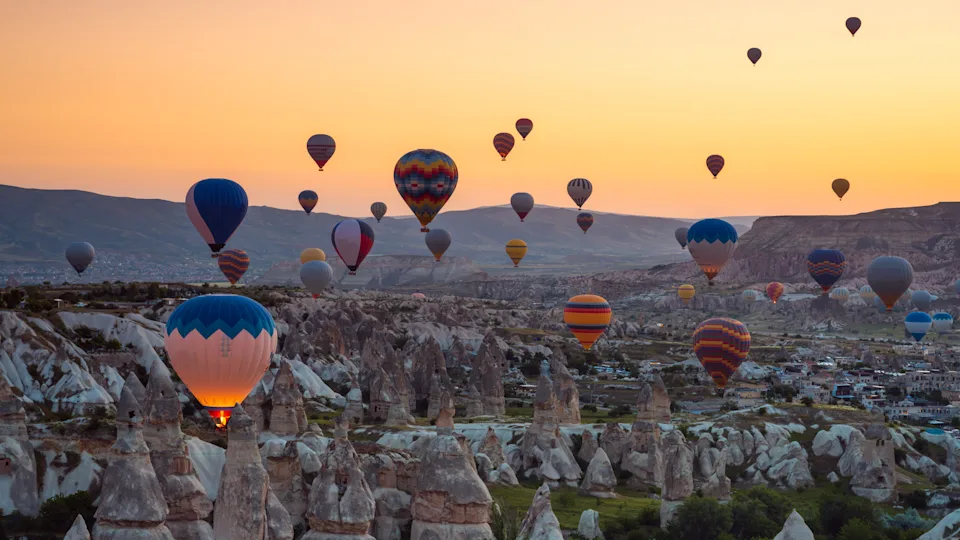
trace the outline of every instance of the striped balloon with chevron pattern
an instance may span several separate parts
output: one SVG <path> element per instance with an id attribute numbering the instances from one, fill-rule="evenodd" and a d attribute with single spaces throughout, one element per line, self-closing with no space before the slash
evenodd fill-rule
<path id="1" fill-rule="evenodd" d="M 245 251 L 236 249 L 222 251 L 218 258 L 218 265 L 221 271 L 231 284 L 234 285 L 240 280 L 247 270 L 251 260 Z"/>
<path id="2" fill-rule="evenodd" d="M 704 368 L 719 388 L 724 388 L 729 380 L 746 358 L 750 349 L 751 337 L 745 325 L 739 321 L 728 318 L 711 318 L 699 323 L 693 335 L 693 345 L 694 351 Z"/>

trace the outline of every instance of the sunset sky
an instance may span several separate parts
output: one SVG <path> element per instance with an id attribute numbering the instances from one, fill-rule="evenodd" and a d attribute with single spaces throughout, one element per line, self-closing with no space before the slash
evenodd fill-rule
<path id="1" fill-rule="evenodd" d="M 835 214 L 960 200 L 960 1 L 820 0 L 811 2 L 687 0 L 683 2 L 528 0 L 497 2 L 426 0 L 145 2 L 30 0 L 2 2 L 0 42 L 0 183 L 29 187 L 79 189 L 114 195 L 182 201 L 189 186 L 204 177 L 227 177 L 243 184 L 252 204 L 296 209 L 298 191 L 313 188 L 322 196 L 316 211 L 367 216 L 371 202 L 386 201 L 391 216 L 409 214 L 392 183 L 392 170 L 399 156 L 415 148 L 436 148 L 449 154 L 459 165 L 460 182 L 446 210 L 507 203 L 513 191 L 529 191 L 540 204 L 573 206 L 564 189 L 571 177 L 587 177 L 595 186 L 587 210 L 692 218 L 729 215 Z M 497 131 L 510 131 L 520 116 L 533 119 L 533 133 L 502 163 L 491 142 Z M 314 133 L 330 133 L 339 146 L 324 172 L 318 172 L 305 151 L 305 140 Z M 703 162 L 711 153 L 723 154 L 727 165 L 715 181 Z M 829 188 L 834 177 L 849 178 L 853 187 L 841 203 Z M 843 26 L 847 16 L 860 16 L 864 25 L 853 38 Z M 763 58 L 752 67 L 745 52 L 751 46 L 762 48 Z"/>

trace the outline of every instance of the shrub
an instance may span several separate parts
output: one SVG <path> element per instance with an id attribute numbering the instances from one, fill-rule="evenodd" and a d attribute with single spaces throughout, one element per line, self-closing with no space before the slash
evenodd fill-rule
<path id="1" fill-rule="evenodd" d="M 732 523 L 730 509 L 714 499 L 695 496 L 687 499 L 679 508 L 666 529 L 667 535 L 671 540 L 687 540 L 714 539 L 719 538 L 730 530 Z"/>

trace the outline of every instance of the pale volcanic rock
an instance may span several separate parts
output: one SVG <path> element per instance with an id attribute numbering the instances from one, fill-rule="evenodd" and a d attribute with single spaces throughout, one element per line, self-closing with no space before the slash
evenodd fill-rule
<path id="1" fill-rule="evenodd" d="M 797 511 L 793 510 L 786 520 L 782 529 L 772 540 L 815 540 L 814 534 Z"/>
<path id="2" fill-rule="evenodd" d="M 629 442 L 629 435 L 618 422 L 608 422 L 599 440 L 600 446 L 606 453 L 612 462 L 618 463 L 622 461 L 624 453 L 628 446 Z"/>
<path id="3" fill-rule="evenodd" d="M 440 389 L 453 393 L 454 389 L 447 372 L 445 359 L 439 343 L 430 335 L 428 338 L 416 345 L 411 356 L 412 365 L 410 381 L 414 389 L 416 402 L 429 399 L 432 389 L 433 379 L 437 378 Z"/>
<path id="4" fill-rule="evenodd" d="M 427 418 L 434 419 L 438 416 L 442 404 L 440 403 L 442 392 L 440 387 L 439 378 L 435 373 L 431 379 L 430 391 L 429 393 L 427 413 Z"/>
<path id="5" fill-rule="evenodd" d="M 580 494 L 592 496 L 600 498 L 614 498 L 618 496 L 615 491 L 617 484 L 617 479 L 610 460 L 603 449 L 598 449 L 584 474 L 583 481 L 579 489 Z"/>
<path id="6" fill-rule="evenodd" d="M 645 382 L 641 383 L 640 390 L 636 401 L 638 411 L 637 420 L 641 420 L 654 423 L 662 423 L 667 424 L 671 422 L 670 401 L 665 385 L 659 375 L 654 375 L 652 382 Z"/>
<path id="7" fill-rule="evenodd" d="M 2 373 L 0 373 L 0 460 L 7 460 L 10 465 L 9 471 L 4 475 L 0 475 L 0 511 L 7 515 L 16 511 L 28 516 L 37 516 L 40 506 L 40 497 L 38 492 L 37 465 L 34 450 L 28 439 L 28 433 L 25 421 L 26 416 L 22 400 L 13 393 Z"/>
<path id="8" fill-rule="evenodd" d="M 303 523 L 307 505 L 308 491 L 304 484 L 298 440 L 285 441 L 278 439 L 274 439 L 266 443 L 261 449 L 263 464 L 268 474 L 271 490 L 287 511 L 293 524 L 297 525 Z"/>
<path id="9" fill-rule="evenodd" d="M 271 388 L 274 380 L 274 375 L 268 370 L 261 379 L 255 385 L 251 391 L 243 401 L 242 405 L 246 413 L 252 420 L 258 432 L 262 432 L 267 430 L 270 413 L 269 388 Z"/>
<path id="10" fill-rule="evenodd" d="M 66 534 L 63 540 L 91 540 L 91 537 L 85 522 L 82 516 L 78 515 L 73 524 Z"/>
<path id="11" fill-rule="evenodd" d="M 520 527 L 518 538 L 529 540 L 563 540 L 564 538 L 558 519 L 552 509 L 550 498 L 550 487 L 544 483 L 536 492 L 531 505 Z"/>
<path id="12" fill-rule="evenodd" d="M 364 455 L 362 465 L 368 484 L 373 490 L 373 494 L 376 501 L 376 515 L 373 526 L 373 536 L 379 540 L 399 540 L 408 536 L 412 519 L 410 511 L 411 494 L 399 488 L 404 487 L 412 491 L 413 485 L 399 474 L 401 467 L 405 470 L 410 461 L 395 453 L 387 454 Z"/>
<path id="13" fill-rule="evenodd" d="M 493 469 L 499 468 L 501 464 L 507 463 L 507 459 L 505 455 L 500 441 L 492 427 L 488 427 L 485 435 L 478 448 L 477 453 L 487 455 Z"/>
<path id="14" fill-rule="evenodd" d="M 354 425 L 358 425 L 362 423 L 364 419 L 364 413 L 362 393 L 357 377 L 351 377 L 351 386 L 346 398 L 347 403 L 344 414 L 348 421 Z"/>
<path id="15" fill-rule="evenodd" d="M 477 388 L 481 396 L 482 414 L 488 416 L 503 416 L 505 412 L 505 404 L 503 384 L 503 376 L 506 364 L 504 354 L 498 343 L 494 332 L 489 332 L 485 336 L 476 356 L 473 361 L 473 369 L 471 373 L 469 384 Z"/>
<path id="16" fill-rule="evenodd" d="M 129 387 L 134 396 L 142 407 L 144 407 L 144 401 L 146 398 L 146 389 L 135 373 L 132 370 L 123 383 L 125 387 Z"/>
<path id="17" fill-rule="evenodd" d="M 581 446 L 577 457 L 582 460 L 588 463 L 592 460 L 596 452 L 599 448 L 597 441 L 593 434 L 590 430 L 584 430 L 581 439 Z"/>
<path id="18" fill-rule="evenodd" d="M 600 515 L 596 510 L 588 509 L 583 511 L 579 520 L 577 534 L 585 540 L 603 540 L 604 537 L 599 523 Z"/>
<path id="19" fill-rule="evenodd" d="M 557 419 L 560 424 L 581 424 L 579 393 L 575 381 L 565 365 L 565 360 L 558 348 L 551 357 L 550 362 L 554 392 L 557 398 Z"/>
<path id="20" fill-rule="evenodd" d="M 281 360 L 279 370 L 275 378 L 271 395 L 272 408 L 270 416 L 269 431 L 278 436 L 293 435 L 299 435 L 305 431 L 307 422 L 303 401 L 303 395 L 293 373 L 292 365 L 289 361 Z"/>
<path id="21" fill-rule="evenodd" d="M 863 461 L 857 464 L 857 469 L 850 483 L 851 489 L 855 494 L 867 498 L 876 503 L 884 503 L 896 501 L 897 496 L 896 489 L 897 477 L 894 451 L 895 447 L 890 431 L 882 424 L 873 424 L 867 429 L 863 449 Z"/>
<path id="22" fill-rule="evenodd" d="M 483 416 L 483 402 L 479 391 L 476 386 L 471 384 L 465 399 L 465 404 L 466 410 L 464 415 L 468 418 L 472 418 L 480 416 Z"/>
<path id="23" fill-rule="evenodd" d="M 522 463 L 527 476 L 533 476 L 556 487 L 562 484 L 577 486 L 583 473 L 571 449 L 563 439 L 558 425 L 557 410 L 557 400 L 553 390 L 553 385 L 549 378 L 549 366 L 544 360 L 534 403 L 534 419 L 524 434 L 521 446 Z"/>
<path id="24" fill-rule="evenodd" d="M 667 433 L 663 439 L 664 466 L 665 468 L 661 507 L 661 527 L 667 526 L 682 501 L 693 493 L 694 486 L 693 473 L 694 466 L 693 462 L 694 456 L 693 450 L 680 431 L 674 430 Z"/>

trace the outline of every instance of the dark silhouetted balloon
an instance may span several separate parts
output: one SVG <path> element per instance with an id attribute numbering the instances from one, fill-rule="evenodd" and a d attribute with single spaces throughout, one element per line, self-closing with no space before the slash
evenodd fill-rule
<path id="1" fill-rule="evenodd" d="M 857 17 L 851 17 L 846 20 L 845 25 L 848 30 L 853 37 L 861 27 L 861 20 Z"/>
<path id="2" fill-rule="evenodd" d="M 514 194 L 511 198 L 511 206 L 520 218 L 521 222 L 523 222 L 525 218 L 534 206 L 534 197 L 528 193 L 522 192 Z"/>
<path id="3" fill-rule="evenodd" d="M 759 48 L 750 48 L 747 52 L 748 59 L 755 65 L 759 60 L 763 54 Z"/>
<path id="4" fill-rule="evenodd" d="M 66 247 L 65 255 L 68 262 L 80 276 L 83 272 L 91 263 L 95 256 L 95 252 L 94 248 L 90 243 L 84 242 L 75 242 Z"/>
<path id="5" fill-rule="evenodd" d="M 867 270 L 867 279 L 870 286 L 889 311 L 892 311 L 894 306 L 903 293 L 907 291 L 912 283 L 914 274 L 912 266 L 906 259 L 894 256 L 881 256 L 872 261 Z"/>
<path id="6" fill-rule="evenodd" d="M 716 179 L 718 175 L 724 167 L 725 161 L 723 157 L 719 155 L 710 155 L 706 160 L 706 164 L 708 169 L 713 175 L 714 179 Z"/>

